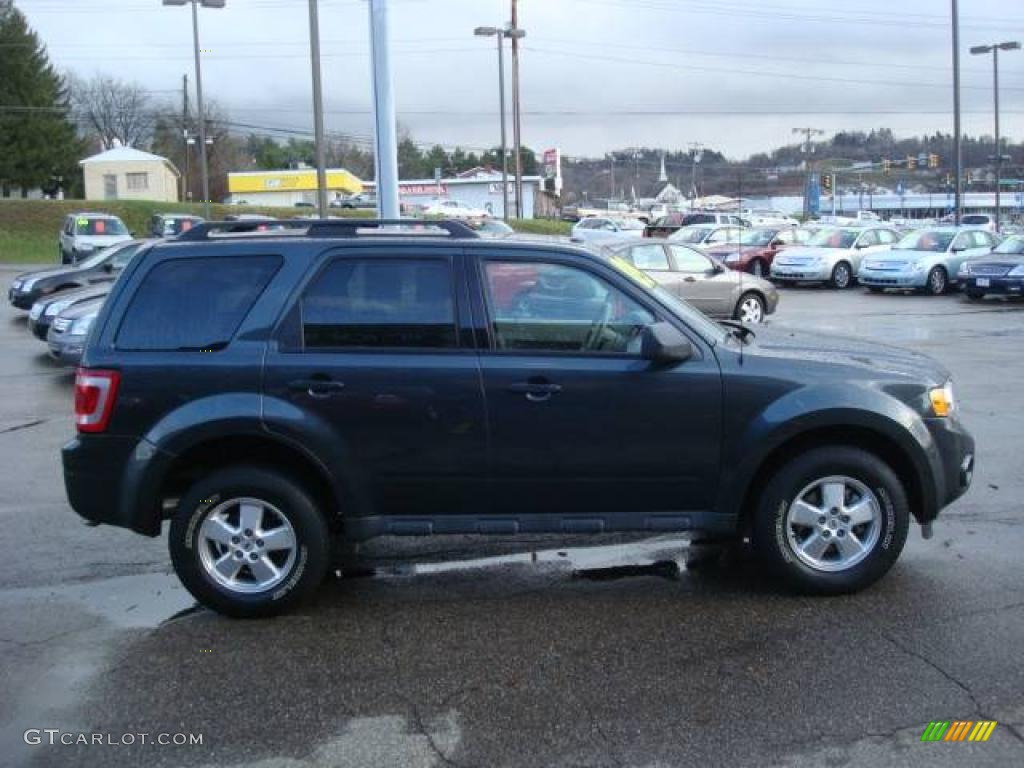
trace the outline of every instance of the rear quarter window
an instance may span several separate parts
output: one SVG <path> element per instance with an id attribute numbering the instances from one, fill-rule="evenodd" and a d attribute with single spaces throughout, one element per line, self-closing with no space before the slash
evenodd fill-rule
<path id="1" fill-rule="evenodd" d="M 131 301 L 118 329 L 114 346 L 123 350 L 206 350 L 223 348 L 233 337 L 241 323 L 281 264 L 280 256 L 233 256 L 167 260 L 158 264 L 146 274 Z"/>

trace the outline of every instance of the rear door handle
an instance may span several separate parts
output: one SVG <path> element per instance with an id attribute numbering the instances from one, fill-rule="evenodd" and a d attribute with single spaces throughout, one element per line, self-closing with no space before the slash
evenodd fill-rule
<path id="1" fill-rule="evenodd" d="M 288 383 L 288 390 L 307 393 L 311 397 L 319 399 L 325 399 L 338 392 L 344 389 L 345 383 L 325 378 L 312 377 L 314 378 L 294 380 Z"/>
<path id="2" fill-rule="evenodd" d="M 514 383 L 508 386 L 508 391 L 517 394 L 524 394 L 527 400 L 534 402 L 540 402 L 548 400 L 552 395 L 561 392 L 562 389 L 561 385 L 545 382 L 526 382 Z"/>

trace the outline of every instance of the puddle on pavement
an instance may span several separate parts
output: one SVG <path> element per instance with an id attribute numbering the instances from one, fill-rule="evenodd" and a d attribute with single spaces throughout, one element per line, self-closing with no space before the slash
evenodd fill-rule
<path id="1" fill-rule="evenodd" d="M 461 573 L 468 571 L 493 569 L 511 566 L 536 567 L 541 570 L 562 570 L 574 577 L 595 580 L 608 580 L 636 576 L 653 575 L 676 580 L 685 569 L 686 556 L 692 545 L 688 538 L 671 536 L 619 544 L 584 547 L 538 549 L 520 553 L 433 562 L 411 562 L 359 569 L 354 573 L 345 570 L 345 576 L 360 576 L 376 578 L 388 578 Z"/>

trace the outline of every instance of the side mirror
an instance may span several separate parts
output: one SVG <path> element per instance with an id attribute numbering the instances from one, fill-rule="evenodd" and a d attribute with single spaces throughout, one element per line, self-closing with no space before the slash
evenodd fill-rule
<path id="1" fill-rule="evenodd" d="M 641 339 L 641 355 L 643 359 L 659 363 L 680 363 L 689 359 L 695 354 L 689 339 L 668 322 L 658 322 L 644 328 Z"/>
<path id="2" fill-rule="evenodd" d="M 957 253 L 962 252 L 966 250 L 966 247 L 962 246 L 958 246 L 954 245 L 951 249 L 952 254 L 953 253 Z"/>
<path id="3" fill-rule="evenodd" d="M 112 261 L 108 261 L 102 267 L 105 272 L 110 273 L 114 272 L 114 265 Z"/>
<path id="4" fill-rule="evenodd" d="M 855 247 L 858 250 L 865 249 L 865 248 L 869 247 L 867 243 L 860 242 L 862 243 L 857 243 Z"/>

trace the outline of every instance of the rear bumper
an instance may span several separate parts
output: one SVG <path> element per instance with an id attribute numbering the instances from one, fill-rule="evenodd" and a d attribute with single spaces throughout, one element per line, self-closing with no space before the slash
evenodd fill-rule
<path id="1" fill-rule="evenodd" d="M 965 288 L 972 291 L 982 291 L 989 294 L 1014 295 L 1024 295 L 1024 278 L 1014 277 L 984 277 L 972 276 L 962 280 Z M 988 285 L 978 285 L 978 279 L 988 281 Z"/>
<path id="2" fill-rule="evenodd" d="M 147 441 L 127 436 L 78 435 L 63 447 L 62 454 L 65 487 L 70 505 L 77 514 L 89 522 L 106 524 L 130 529 L 149 536 L 159 535 L 161 521 L 160 490 L 149 478 L 155 460 L 170 458 Z"/>

